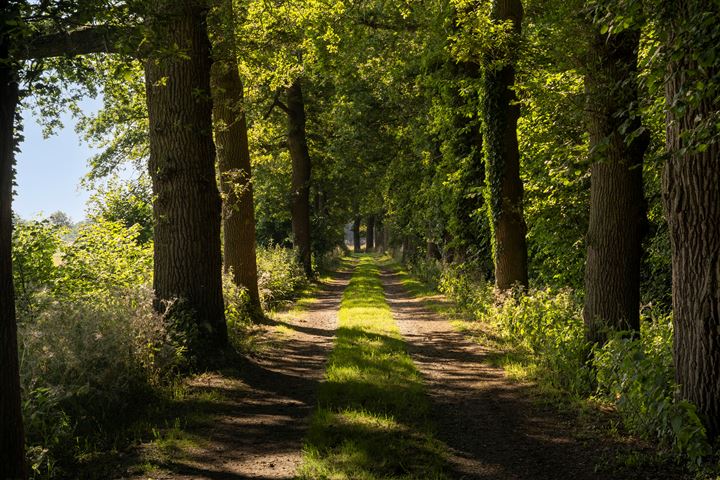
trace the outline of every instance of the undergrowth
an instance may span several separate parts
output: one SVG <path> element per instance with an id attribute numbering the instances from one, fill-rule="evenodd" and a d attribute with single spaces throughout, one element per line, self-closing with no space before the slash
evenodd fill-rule
<path id="1" fill-rule="evenodd" d="M 304 479 L 445 479 L 442 445 L 433 439 L 429 424 L 429 406 L 419 373 L 412 362 L 385 300 L 377 265 L 372 257 L 362 256 L 342 299 L 335 348 L 330 355 L 325 378 L 319 389 L 318 404 L 304 448 L 304 461 L 298 477 Z"/>
<path id="2" fill-rule="evenodd" d="M 49 222 L 20 222 L 15 226 L 13 240 L 14 283 L 18 293 L 17 302 L 22 396 L 28 458 L 32 476 L 37 479 L 74 478 L 78 470 L 94 463 L 102 452 L 120 451 L 151 436 L 157 422 L 168 421 L 164 412 L 183 391 L 184 376 L 195 369 L 193 359 L 188 356 L 189 333 L 152 309 L 152 242 L 140 242 L 140 228 L 100 219 L 80 227 L 74 239 L 66 240 L 66 230 Z M 293 251 L 275 247 L 258 249 L 260 288 L 264 307 L 271 308 L 291 299 L 308 284 Z M 235 287 L 227 276 L 224 280 L 225 312 L 231 344 L 237 351 L 252 349 L 255 326 L 247 292 Z"/>

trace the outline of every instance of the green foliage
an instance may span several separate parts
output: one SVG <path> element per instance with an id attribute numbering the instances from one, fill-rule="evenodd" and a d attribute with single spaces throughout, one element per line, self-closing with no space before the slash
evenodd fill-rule
<path id="1" fill-rule="evenodd" d="M 705 435 L 705 431 L 692 404 L 677 398 L 677 387 L 674 382 L 674 371 L 672 353 L 673 326 L 671 316 L 651 315 L 642 318 L 640 337 L 629 338 L 621 333 L 615 334 L 606 345 L 595 351 L 593 364 L 597 371 L 598 394 L 601 398 L 615 403 L 627 427 L 632 431 L 649 438 L 657 438 L 666 445 L 670 445 L 679 452 L 686 453 L 692 462 L 699 464 L 711 451 Z"/>
<path id="2" fill-rule="evenodd" d="M 62 468 L 71 468 L 79 454 L 99 448 L 109 448 L 130 424 L 157 395 L 156 390 L 169 382 L 173 375 L 184 363 L 184 348 L 174 340 L 176 336 L 169 330 L 162 317 L 153 312 L 150 291 L 145 286 L 123 291 L 98 292 L 73 301 L 52 301 L 32 317 L 21 321 L 19 328 L 22 388 L 25 393 L 23 407 L 29 455 L 36 478 L 53 478 L 68 475 Z"/>
<path id="3" fill-rule="evenodd" d="M 301 266 L 297 259 L 295 250 L 284 248 L 278 245 L 269 245 L 271 246 L 258 248 L 257 253 L 258 277 L 258 286 L 263 309 L 268 310 L 290 300 L 296 295 L 297 291 L 307 284 L 307 279 Z"/>
<path id="4" fill-rule="evenodd" d="M 61 247 L 61 264 L 57 281 L 54 287 L 59 295 L 69 298 L 89 297 L 100 294 L 109 294 L 114 291 L 148 283 L 151 277 L 152 265 L 152 243 L 138 244 L 141 230 L 137 224 L 127 228 L 121 223 L 103 220 L 81 226 L 77 237 L 72 243 Z"/>
<path id="5" fill-rule="evenodd" d="M 147 175 L 142 175 L 136 180 L 123 181 L 117 176 L 111 178 L 106 186 L 100 187 L 89 199 L 87 209 L 89 219 L 96 222 L 101 221 L 119 222 L 129 228 L 135 225 L 139 226 L 140 230 L 137 241 L 143 245 L 153 239 L 153 222 L 152 193 L 150 180 Z"/>
<path id="6" fill-rule="evenodd" d="M 30 316 L 35 307 L 40 300 L 39 296 L 51 288 L 59 273 L 55 261 L 56 256 L 61 244 L 61 235 L 65 230 L 49 221 L 33 221 L 25 222 L 16 220 L 14 225 L 12 257 L 13 267 L 13 277 L 16 296 L 16 303 L 20 317 Z"/>

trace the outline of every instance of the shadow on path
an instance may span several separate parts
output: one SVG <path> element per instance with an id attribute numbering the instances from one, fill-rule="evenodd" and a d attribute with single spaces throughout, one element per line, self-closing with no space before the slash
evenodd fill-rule
<path id="1" fill-rule="evenodd" d="M 573 419 L 565 417 L 554 409 L 533 403 L 531 387 L 508 380 L 501 368 L 492 367 L 488 360 L 493 353 L 453 329 L 447 319 L 429 310 L 420 299 L 412 299 L 402 285 L 400 276 L 386 271 L 381 276 L 392 312 L 408 345 L 409 352 L 425 379 L 433 405 L 433 419 L 438 430 L 435 436 L 449 447 L 451 464 L 456 479 L 531 480 L 571 479 L 575 480 L 619 478 L 679 478 L 637 467 L 631 472 L 598 473 L 594 467 L 601 459 L 621 447 L 614 439 L 581 438 L 573 427 Z"/>
<path id="2" fill-rule="evenodd" d="M 158 462 L 158 470 L 146 475 L 133 478 L 234 480 L 239 479 L 292 479 L 302 456 L 302 441 L 308 427 L 309 418 L 316 403 L 317 386 L 322 379 L 328 353 L 332 347 L 342 293 L 349 282 L 350 273 L 336 273 L 315 297 L 316 299 L 299 313 L 284 314 L 264 322 L 271 326 L 281 325 L 293 330 L 290 336 L 274 342 L 259 354 L 241 358 L 220 373 L 201 375 L 191 383 L 195 400 L 183 401 L 182 410 L 190 414 L 189 425 L 183 429 L 191 440 Z"/>

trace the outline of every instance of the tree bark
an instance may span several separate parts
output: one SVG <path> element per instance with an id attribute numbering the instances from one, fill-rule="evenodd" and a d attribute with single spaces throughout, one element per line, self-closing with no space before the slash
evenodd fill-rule
<path id="1" fill-rule="evenodd" d="M 632 112 L 638 100 L 636 80 L 638 51 L 640 34 L 638 30 L 626 30 L 616 35 L 600 35 L 598 31 L 592 36 L 585 79 L 588 125 L 592 163 L 591 172 L 590 219 L 587 237 L 587 260 L 585 274 L 585 301 L 583 314 L 588 342 L 604 344 L 609 331 L 639 331 L 640 274 L 642 243 L 646 227 L 646 205 L 643 192 L 642 166 L 644 154 L 649 142 L 648 133 L 642 134 L 629 141 L 621 130 L 624 123 L 629 126 L 627 133 L 633 133 L 641 127 L 640 118 Z"/>
<path id="2" fill-rule="evenodd" d="M 225 272 L 231 271 L 234 283 L 247 289 L 251 302 L 256 309 L 260 310 L 256 256 L 256 241 L 252 178 L 246 118 L 243 103 L 243 87 L 238 70 L 236 53 L 233 9 L 231 0 L 220 0 L 220 5 L 212 17 L 215 31 L 213 53 L 214 61 L 211 74 L 211 83 L 213 95 L 213 112 L 220 184 L 223 197 L 222 218 Z"/>
<path id="3" fill-rule="evenodd" d="M 697 81 L 717 78 L 718 70 L 716 65 L 700 70 L 695 58 L 702 58 L 703 52 L 685 38 L 677 40 L 681 33 L 698 25 L 693 20 L 698 13 L 712 10 L 710 18 L 718 18 L 718 6 L 710 6 L 710 2 L 674 2 L 675 10 L 669 30 L 668 49 L 676 54 L 669 65 L 666 93 L 668 107 L 667 126 L 667 147 L 669 156 L 665 169 L 663 183 L 663 199 L 669 226 L 672 251 L 672 282 L 676 381 L 680 386 L 680 396 L 696 405 L 711 442 L 720 435 L 720 290 L 720 144 L 712 138 L 701 150 L 688 143 L 689 134 L 718 111 L 718 106 L 714 98 L 703 97 L 697 104 L 686 103 L 686 92 L 694 87 Z M 717 40 L 705 44 L 714 47 Z"/>
<path id="4" fill-rule="evenodd" d="M 3 17 L 0 27 L 0 96 L 0 479 L 27 479 L 24 448 L 24 433 L 22 420 L 15 301 L 12 270 L 12 212 L 11 207 L 14 172 L 15 134 L 15 120 L 18 101 L 18 86 L 16 76 L 9 59 L 10 27 L 6 22 L 12 15 L 12 7 L 7 0 L 0 0 L 0 7 Z"/>
<path id="5" fill-rule="evenodd" d="M 220 237 L 221 204 L 215 176 L 215 153 L 212 135 L 212 106 L 210 94 L 210 45 L 207 33 L 205 4 L 197 0 L 155 0 L 150 23 L 154 52 L 162 52 L 161 48 L 176 45 L 182 54 L 172 52 L 154 53 L 146 64 L 146 85 L 150 132 L 150 153 L 149 168 L 155 196 L 154 207 L 155 230 L 154 273 L 155 305 L 158 310 L 165 311 L 169 302 L 179 299 L 174 305 L 193 318 L 198 330 L 197 353 L 208 354 L 227 343 L 227 330 L 224 315 Z"/>
<path id="6" fill-rule="evenodd" d="M 483 134 L 487 173 L 486 179 L 490 198 L 490 219 L 494 234 L 494 253 L 496 286 L 501 290 L 507 290 L 516 284 L 527 286 L 528 282 L 526 228 L 523 213 L 523 186 L 520 178 L 519 155 L 517 135 L 517 123 L 520 113 L 514 89 L 515 69 L 511 58 L 501 59 L 503 66 L 486 68 L 484 73 L 485 93 L 483 113 L 485 120 L 485 128 Z M 495 21 L 512 21 L 516 38 L 520 35 L 523 12 L 521 0 L 494 0 L 492 16 Z M 499 59 L 488 59 L 492 62 Z"/>
<path id="7" fill-rule="evenodd" d="M 312 276 L 311 247 L 310 202 L 309 196 L 311 173 L 311 163 L 306 136 L 306 118 L 304 101 L 300 79 L 296 79 L 287 91 L 287 106 L 289 126 L 288 137 L 288 146 L 292 162 L 292 204 L 291 208 L 293 239 L 294 245 L 298 250 L 299 258 L 307 276 Z"/>
<path id="8" fill-rule="evenodd" d="M 358 217 L 354 220 L 353 227 L 353 235 L 354 249 L 354 253 L 361 253 L 361 237 L 360 233 L 361 219 L 362 218 Z"/>
<path id="9" fill-rule="evenodd" d="M 366 252 L 373 252 L 375 249 L 375 219 L 374 215 L 367 216 L 366 248 Z"/>

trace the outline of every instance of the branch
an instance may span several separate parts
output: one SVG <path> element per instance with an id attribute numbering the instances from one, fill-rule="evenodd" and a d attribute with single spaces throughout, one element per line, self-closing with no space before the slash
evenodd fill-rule
<path id="1" fill-rule="evenodd" d="M 276 106 L 282 110 L 289 115 L 290 111 L 288 107 L 283 103 L 279 100 L 280 92 L 279 89 L 276 93 L 272 103 L 269 109 L 263 118 L 266 119 L 268 118 Z"/>
<path id="2" fill-rule="evenodd" d="M 128 52 L 133 45 L 136 29 L 128 27 L 110 26 L 103 25 L 82 28 L 68 32 L 63 32 L 37 35 L 19 48 L 15 56 L 22 60 L 37 59 L 66 56 L 74 56 L 95 53 L 115 53 Z"/>

